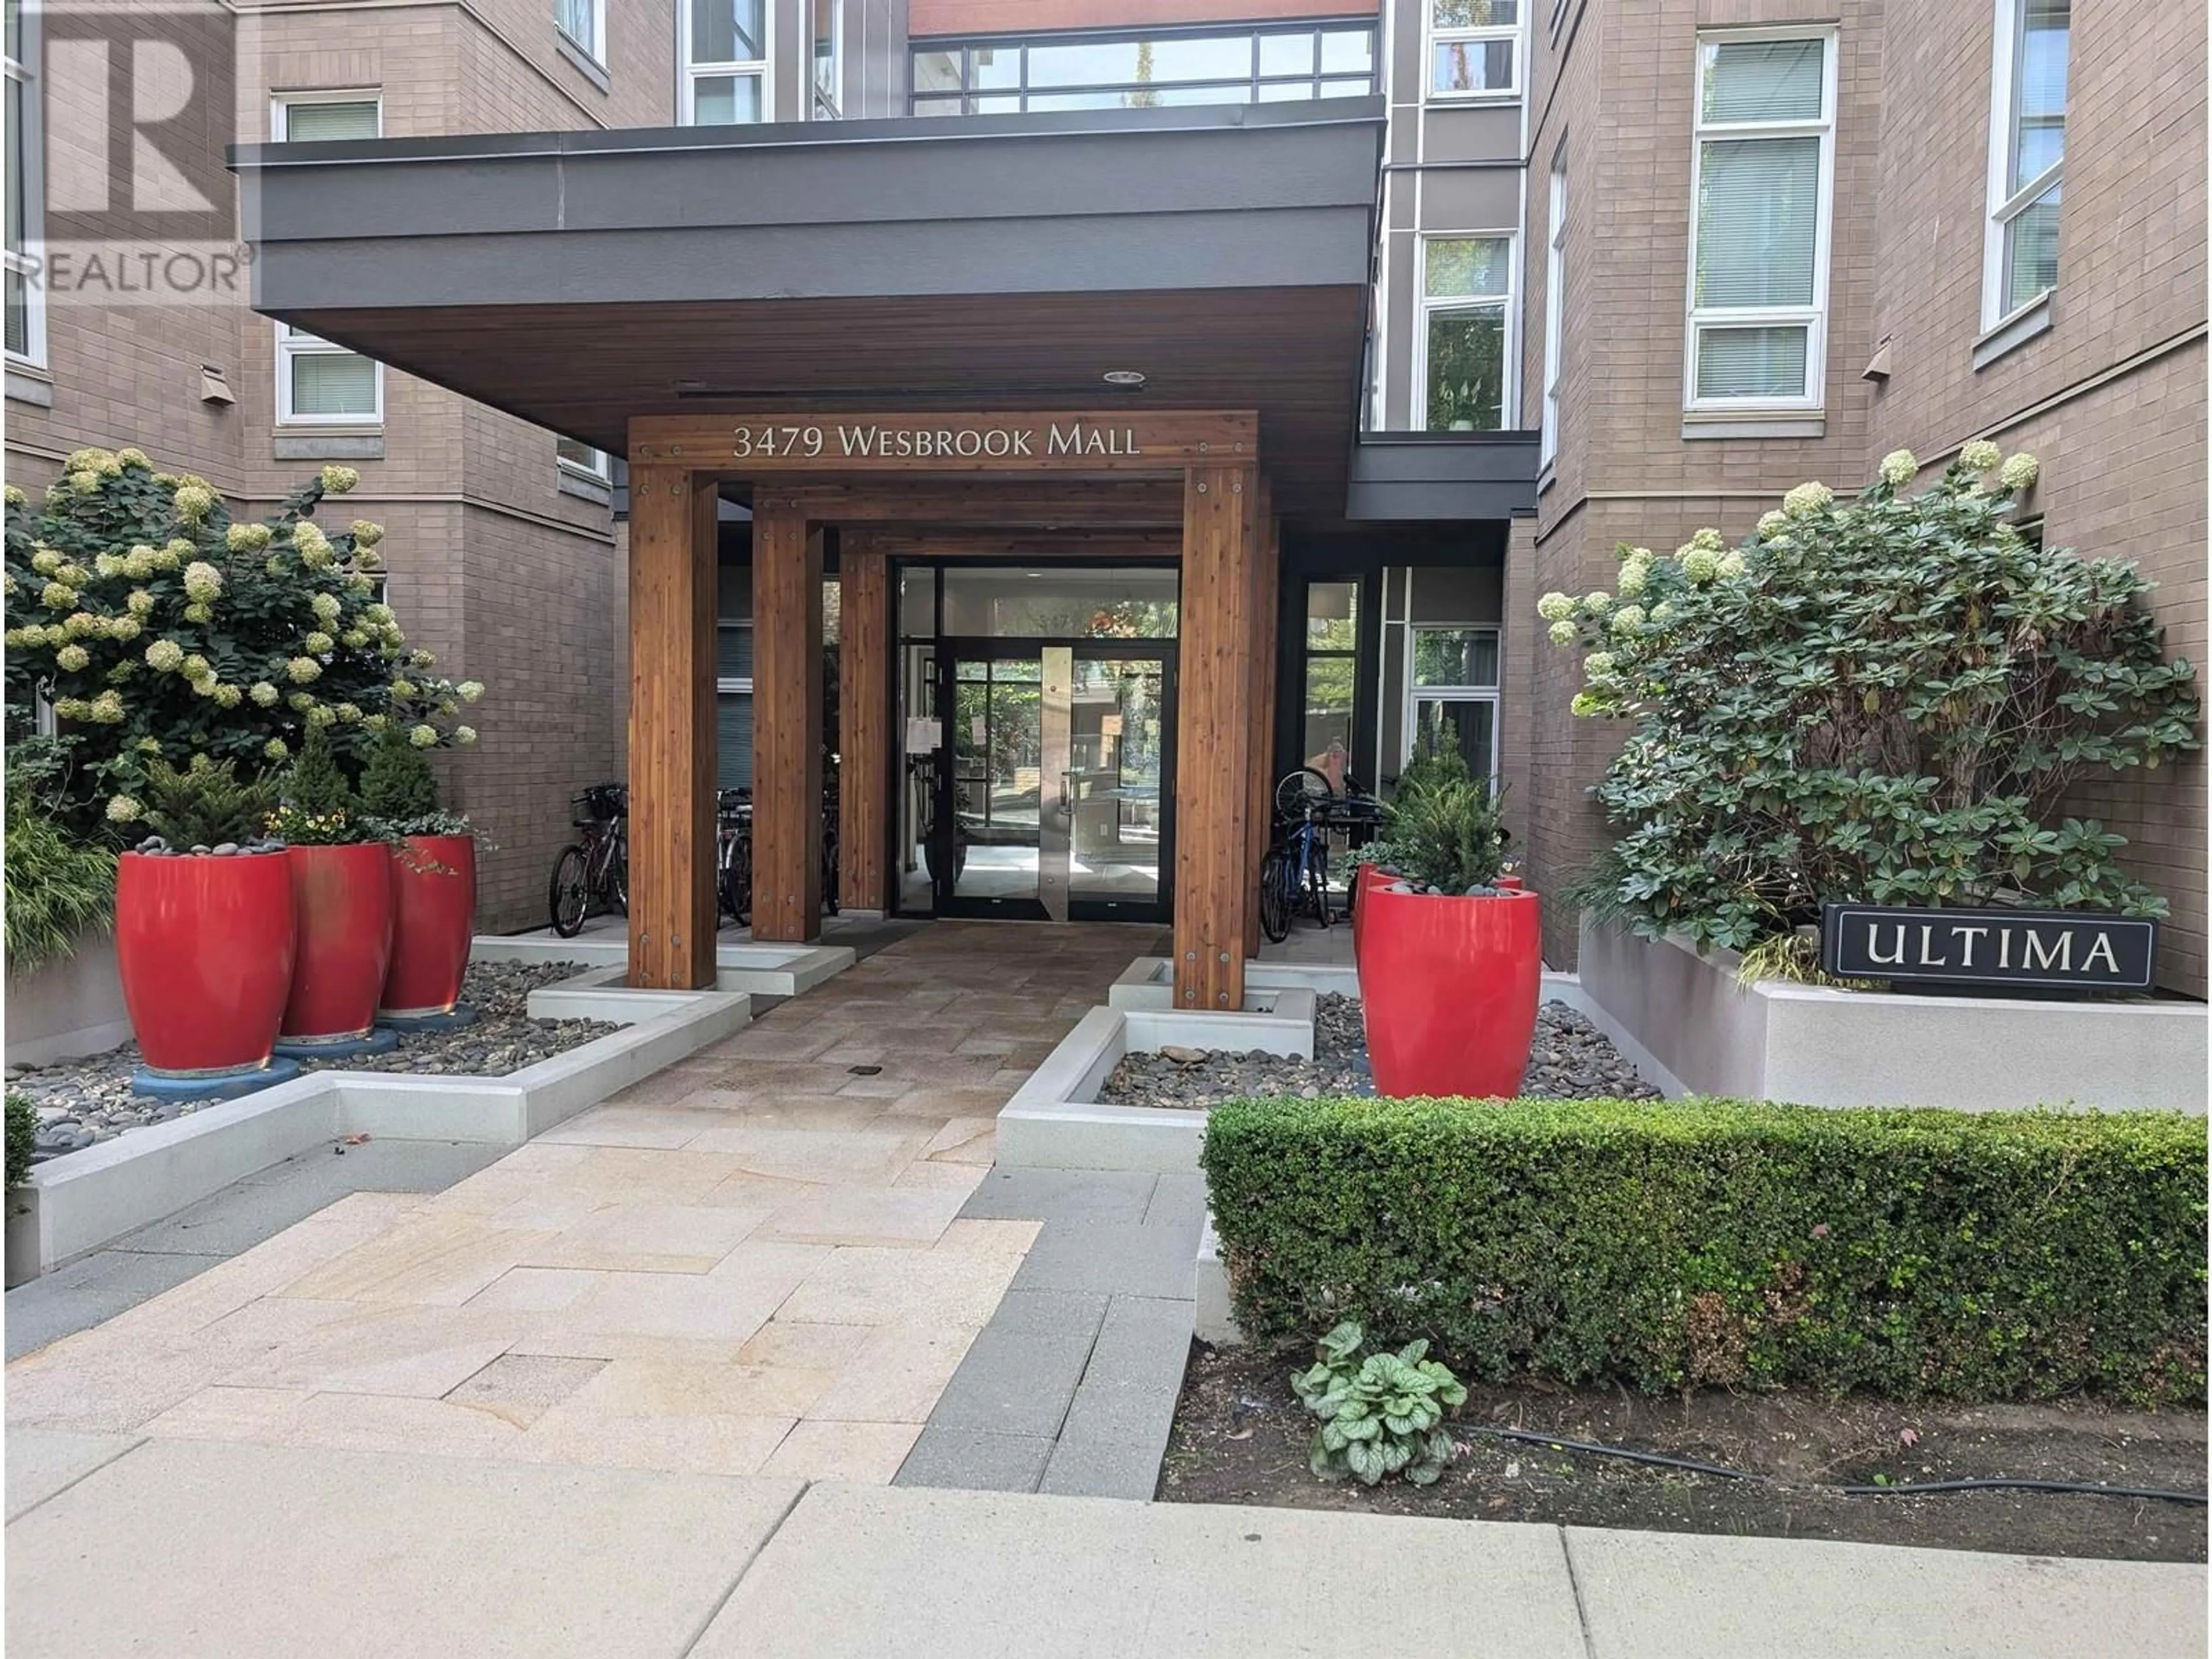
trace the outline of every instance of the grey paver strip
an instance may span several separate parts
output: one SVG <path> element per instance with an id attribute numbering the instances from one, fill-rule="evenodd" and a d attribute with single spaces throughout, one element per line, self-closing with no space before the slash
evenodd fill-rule
<path id="1" fill-rule="evenodd" d="M 1185 1299 L 1194 1293 L 1197 1225 L 1149 1226 L 1142 1224 L 1081 1220 L 1047 1224 L 1012 1283 L 1016 1290 L 1070 1290 Z"/>
<path id="2" fill-rule="evenodd" d="M 1049 1438 L 1058 1434 L 1083 1377 L 1109 1298 L 1097 1293 L 1016 1291 L 1006 1295 L 989 1324 L 980 1333 L 931 1413 L 931 1424 Z"/>
<path id="3" fill-rule="evenodd" d="M 984 1492 L 1035 1492 L 1055 1445 L 1051 1437 L 993 1432 L 989 1431 L 932 1424 L 926 1426 L 897 1474 L 895 1484 L 906 1486 L 955 1488 Z"/>
<path id="4" fill-rule="evenodd" d="M 1146 1499 L 1153 1495 L 1179 1395 L 1193 1330 L 1194 1305 L 1190 1301 L 1118 1296 L 1112 1297 L 1039 1489 L 1048 1492 Z"/>
<path id="5" fill-rule="evenodd" d="M 963 1217 L 1032 1218 L 1050 1222 L 1085 1218 L 1135 1223 L 1144 1220 L 1158 1176 L 1145 1171 L 1100 1171 L 994 1167 L 962 1208 Z"/>
<path id="6" fill-rule="evenodd" d="M 1143 1218 L 1147 1225 L 1202 1229 L 1208 1201 L 1208 1190 L 1204 1173 L 1195 1170 L 1179 1170 L 1161 1173 Z"/>

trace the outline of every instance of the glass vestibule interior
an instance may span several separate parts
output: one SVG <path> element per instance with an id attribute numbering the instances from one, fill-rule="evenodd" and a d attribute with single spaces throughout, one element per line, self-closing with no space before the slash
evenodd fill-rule
<path id="1" fill-rule="evenodd" d="M 902 789 L 900 805 L 900 909 L 910 913 L 1085 920 L 1165 921 L 1171 907 L 1177 574 L 1175 567 L 1016 567 L 963 563 L 904 566 L 900 574 Z"/>

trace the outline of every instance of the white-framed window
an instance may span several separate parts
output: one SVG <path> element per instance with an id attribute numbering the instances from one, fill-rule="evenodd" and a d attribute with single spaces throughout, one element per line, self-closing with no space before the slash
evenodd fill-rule
<path id="1" fill-rule="evenodd" d="M 1692 185 L 1693 216 L 1686 352 L 1685 408 L 1694 410 L 1818 409 L 1823 403 L 1836 91 L 1835 35 L 1799 29 L 1733 32 L 1700 38 Z"/>
<path id="2" fill-rule="evenodd" d="M 1492 431 L 1504 428 L 1514 400 L 1514 237 L 1509 233 L 1473 234 L 1429 234 L 1420 240 L 1419 363 L 1414 425 L 1428 431 Z"/>
<path id="3" fill-rule="evenodd" d="M 1567 240 L 1568 161 L 1564 139 L 1554 152 L 1549 182 L 1548 212 L 1549 234 L 1546 280 L 1542 406 L 1540 416 L 1540 465 L 1550 464 L 1557 453 L 1559 418 L 1559 390 L 1563 376 L 1564 326 L 1568 268 Z"/>
<path id="4" fill-rule="evenodd" d="M 1408 628 L 1407 698 L 1403 761 L 1409 761 L 1419 749 L 1455 748 L 1466 759 L 1473 776 L 1496 781 L 1498 767 L 1499 629 L 1493 624 L 1423 624 Z"/>
<path id="5" fill-rule="evenodd" d="M 1996 0 L 1982 319 L 1985 331 L 2037 302 L 2055 289 L 2067 100 L 2071 0 Z"/>
<path id="6" fill-rule="evenodd" d="M 554 0 L 556 26 L 562 36 L 592 61 L 604 67 L 606 62 L 606 0 Z"/>
<path id="7" fill-rule="evenodd" d="M 1428 98 L 1443 100 L 1511 96 L 1518 94 L 1524 0 L 1425 0 L 1428 26 Z"/>
<path id="8" fill-rule="evenodd" d="M 765 0 L 678 0 L 684 70 L 679 87 L 679 120 L 686 125 L 747 125 L 769 119 L 769 14 Z"/>
<path id="9" fill-rule="evenodd" d="M 842 0 L 809 0 L 811 9 L 812 118 L 838 119 L 842 69 Z"/>
<path id="10" fill-rule="evenodd" d="M 561 470 L 607 483 L 612 481 L 611 457 L 606 453 L 564 436 L 556 438 L 557 465 Z"/>
<path id="11" fill-rule="evenodd" d="M 381 364 L 282 321 L 276 323 L 277 424 L 285 426 L 337 425 L 353 426 L 380 424 L 383 416 Z"/>
<path id="12" fill-rule="evenodd" d="M 44 163 L 40 28 L 36 6 L 23 0 L 5 0 L 5 243 L 4 266 L 5 354 L 8 358 L 40 367 L 46 360 L 45 300 L 41 279 Z"/>
<path id="13" fill-rule="evenodd" d="M 380 94 L 373 91 L 349 90 L 282 93 L 271 95 L 270 136 L 272 142 L 321 142 L 379 138 L 381 135 Z"/>

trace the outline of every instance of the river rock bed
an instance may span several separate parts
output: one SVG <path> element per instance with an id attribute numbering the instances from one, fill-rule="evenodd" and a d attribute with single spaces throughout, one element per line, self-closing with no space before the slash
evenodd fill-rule
<path id="1" fill-rule="evenodd" d="M 1099 1090 L 1103 1103 L 1182 1108 L 1207 1106 L 1234 1098 L 1375 1094 L 1358 999 L 1326 993 L 1316 999 L 1314 1056 L 1310 1060 L 1255 1051 L 1205 1050 L 1176 1048 L 1126 1054 Z M 1540 1007 L 1522 1094 L 1551 1098 L 1656 1098 L 1659 1095 L 1587 1018 L 1563 1003 L 1552 1000 Z"/>
<path id="2" fill-rule="evenodd" d="M 584 963 L 491 960 L 469 965 L 460 1000 L 478 1011 L 474 1023 L 456 1030 L 402 1033 L 397 1048 L 385 1054 L 302 1061 L 302 1069 L 486 1076 L 502 1076 L 622 1029 L 612 1023 L 593 1020 L 532 1020 L 526 1012 L 530 991 L 573 977 L 586 969 Z M 7 1091 L 30 1099 L 40 1118 L 34 1164 L 99 1143 L 139 1127 L 192 1113 L 214 1101 L 159 1101 L 131 1095 L 131 1079 L 141 1059 L 134 1043 L 83 1059 L 20 1069 L 7 1079 Z"/>

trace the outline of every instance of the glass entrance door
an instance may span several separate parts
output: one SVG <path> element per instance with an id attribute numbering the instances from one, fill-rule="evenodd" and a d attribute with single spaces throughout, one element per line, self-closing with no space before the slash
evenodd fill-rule
<path id="1" fill-rule="evenodd" d="M 937 914 L 1079 920 L 1161 921 L 1168 916 L 1172 858 L 1173 646 L 1160 644 L 945 640 L 938 651 L 938 707 L 945 712 L 934 819 L 944 855 L 930 858 Z"/>

